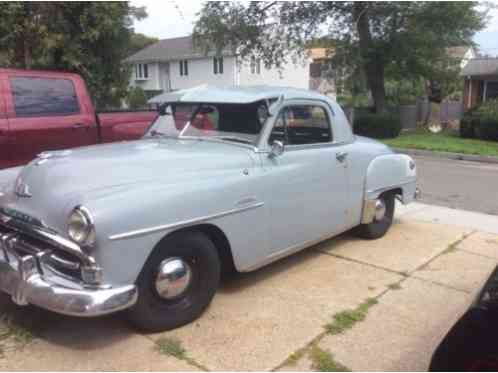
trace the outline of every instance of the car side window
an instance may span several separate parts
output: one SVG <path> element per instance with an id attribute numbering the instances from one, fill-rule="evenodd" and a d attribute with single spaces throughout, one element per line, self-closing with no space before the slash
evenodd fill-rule
<path id="1" fill-rule="evenodd" d="M 24 77 L 11 77 L 10 82 L 16 115 L 18 117 L 45 116 L 52 116 L 76 114 L 80 112 L 79 106 L 74 86 L 72 81 L 68 79 L 46 78 Z"/>
<path id="2" fill-rule="evenodd" d="M 270 136 L 270 144 L 275 140 L 279 140 L 288 145 L 302 145 L 309 144 L 324 143 L 332 141 L 332 134 L 329 116 L 325 109 L 321 106 L 315 105 L 292 105 L 284 108 L 280 113 L 276 121 Z"/>

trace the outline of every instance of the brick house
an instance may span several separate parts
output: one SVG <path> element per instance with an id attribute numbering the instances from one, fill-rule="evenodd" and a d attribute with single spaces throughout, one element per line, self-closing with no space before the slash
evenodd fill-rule
<path id="1" fill-rule="evenodd" d="M 491 98 L 498 98 L 498 58 L 475 58 L 470 60 L 462 70 L 460 75 L 465 78 L 464 89 L 464 109 L 466 110 L 470 109 Z"/>

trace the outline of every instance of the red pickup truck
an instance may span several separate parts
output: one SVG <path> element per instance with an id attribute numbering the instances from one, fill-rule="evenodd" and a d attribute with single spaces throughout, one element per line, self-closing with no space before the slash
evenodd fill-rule
<path id="1" fill-rule="evenodd" d="M 120 112 L 96 113 L 83 80 L 79 75 L 68 73 L 41 71 L 6 69 L 0 69 L 0 169 L 25 164 L 45 150 L 56 150 L 102 143 L 136 139 L 142 136 L 145 130 L 158 114 L 155 110 L 135 112 Z"/>

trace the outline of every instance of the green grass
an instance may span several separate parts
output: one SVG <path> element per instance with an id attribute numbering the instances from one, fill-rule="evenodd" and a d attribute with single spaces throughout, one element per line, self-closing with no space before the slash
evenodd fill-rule
<path id="1" fill-rule="evenodd" d="M 207 371 L 207 368 L 202 365 L 198 363 L 192 358 L 187 355 L 187 352 L 183 346 L 180 340 L 174 337 L 160 337 L 156 342 L 156 347 L 159 353 L 164 355 L 171 356 L 184 361 L 197 368 L 202 371 Z"/>
<path id="2" fill-rule="evenodd" d="M 357 308 L 350 310 L 346 310 L 338 313 L 333 316 L 333 321 L 325 326 L 327 332 L 333 335 L 339 334 L 343 332 L 348 329 L 352 328 L 355 323 L 359 322 L 364 320 L 368 312 L 369 308 L 376 304 L 377 304 L 377 300 L 373 298 L 369 298 L 364 302 L 360 304 Z"/>
<path id="3" fill-rule="evenodd" d="M 13 349 L 15 350 L 24 348 L 27 345 L 34 339 L 33 333 L 25 326 L 21 324 L 13 317 L 9 315 L 0 315 L 0 359 L 4 357 L 7 350 Z"/>
<path id="4" fill-rule="evenodd" d="M 351 370 L 343 365 L 336 361 L 331 353 L 322 349 L 317 346 L 313 346 L 311 350 L 309 355 L 312 362 L 312 367 L 314 371 L 329 372 L 347 372 Z"/>
<path id="5" fill-rule="evenodd" d="M 172 356 L 182 360 L 186 359 L 186 350 L 182 346 L 181 341 L 175 338 L 164 337 L 157 340 L 156 344 L 158 349 L 161 354 Z"/>
<path id="6" fill-rule="evenodd" d="M 420 149 L 425 150 L 479 155 L 490 156 L 498 156 L 498 142 L 486 141 L 481 140 L 460 138 L 457 133 L 446 132 L 435 134 L 426 131 L 418 130 L 420 131 L 403 133 L 395 139 L 385 139 L 381 141 L 390 146 L 398 148 Z"/>

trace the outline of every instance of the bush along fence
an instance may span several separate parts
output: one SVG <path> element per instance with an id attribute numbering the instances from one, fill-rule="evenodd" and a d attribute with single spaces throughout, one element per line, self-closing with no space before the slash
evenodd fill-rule
<path id="1" fill-rule="evenodd" d="M 392 138 L 397 137 L 400 133 L 402 128 L 399 115 L 397 115 L 390 113 L 385 113 L 379 114 L 368 112 L 363 112 L 359 113 L 355 113 L 353 125 L 353 131 L 355 134 L 379 139 Z"/>
<path id="2" fill-rule="evenodd" d="M 485 102 L 478 107 L 467 112 L 462 118 L 460 126 L 460 136 L 466 138 L 478 138 L 483 140 L 498 141 L 498 99 L 490 100 Z"/>
<path id="3" fill-rule="evenodd" d="M 430 105 L 428 101 L 424 100 L 418 100 L 417 102 L 411 105 L 402 105 L 388 108 L 388 112 L 393 116 L 398 118 L 402 129 L 407 130 L 416 129 L 417 123 L 425 121 Z M 441 122 L 446 123 L 457 120 L 460 120 L 463 116 L 463 106 L 461 101 L 443 101 L 440 106 L 440 118 Z M 350 123 L 355 123 L 355 118 L 369 112 L 369 109 L 365 108 L 361 108 L 343 107 L 344 111 Z"/>

